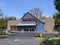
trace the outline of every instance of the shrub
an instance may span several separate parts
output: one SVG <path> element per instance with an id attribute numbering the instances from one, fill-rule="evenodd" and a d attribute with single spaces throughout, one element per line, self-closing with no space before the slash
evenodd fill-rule
<path id="1" fill-rule="evenodd" d="M 40 37 L 40 34 L 35 34 L 34 37 Z"/>
<path id="2" fill-rule="evenodd" d="M 9 35 L 7 33 L 3 32 L 1 33 L 0 34 L 1 35 Z"/>
<path id="3" fill-rule="evenodd" d="M 60 39 L 56 40 L 50 40 L 47 38 L 43 40 L 42 40 L 40 44 L 41 45 L 60 45 Z"/>
<path id="4" fill-rule="evenodd" d="M 57 41 L 57 45 L 60 45 L 60 39 L 58 40 Z"/>

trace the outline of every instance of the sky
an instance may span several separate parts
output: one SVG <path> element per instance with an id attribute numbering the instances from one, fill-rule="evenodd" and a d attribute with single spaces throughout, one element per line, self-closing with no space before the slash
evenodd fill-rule
<path id="1" fill-rule="evenodd" d="M 4 15 L 4 16 L 8 17 L 9 16 L 14 16 L 18 19 L 22 17 L 24 13 L 29 12 L 27 11 L 31 10 L 35 8 L 38 8 L 42 11 L 43 15 L 48 16 L 52 16 L 56 11 L 54 4 L 54 0 L 0 0 L 0 8 L 2 11 Z"/>

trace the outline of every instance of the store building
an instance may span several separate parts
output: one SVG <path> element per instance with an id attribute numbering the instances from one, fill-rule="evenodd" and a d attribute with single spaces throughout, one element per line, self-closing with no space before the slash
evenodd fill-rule
<path id="1" fill-rule="evenodd" d="M 54 19 L 50 17 L 46 18 L 46 17 L 34 15 L 32 12 L 28 12 L 19 20 L 14 20 L 8 21 L 8 30 L 15 31 L 21 31 L 26 32 L 24 31 L 31 32 L 37 32 L 37 33 L 41 32 L 44 33 L 42 32 L 47 33 L 55 33 L 57 31 L 54 31 Z"/>

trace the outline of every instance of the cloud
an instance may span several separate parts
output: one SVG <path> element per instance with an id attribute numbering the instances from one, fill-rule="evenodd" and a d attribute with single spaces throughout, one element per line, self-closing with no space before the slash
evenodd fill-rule
<path id="1" fill-rule="evenodd" d="M 4 6 L 5 4 L 5 2 L 1 2 L 3 3 L 0 3 L 0 7 Z"/>

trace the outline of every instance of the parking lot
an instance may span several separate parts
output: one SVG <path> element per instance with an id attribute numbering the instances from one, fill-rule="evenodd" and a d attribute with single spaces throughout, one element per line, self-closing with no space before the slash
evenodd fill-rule
<path id="1" fill-rule="evenodd" d="M 17 33 L 19 32 L 15 33 L 14 33 L 5 38 L 0 38 L 0 45 L 39 45 L 39 40 L 33 39 L 32 37 L 35 33 L 30 32 L 32 33 L 25 32 L 23 33 Z"/>

